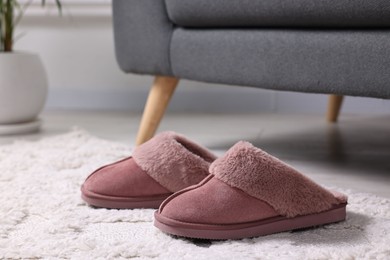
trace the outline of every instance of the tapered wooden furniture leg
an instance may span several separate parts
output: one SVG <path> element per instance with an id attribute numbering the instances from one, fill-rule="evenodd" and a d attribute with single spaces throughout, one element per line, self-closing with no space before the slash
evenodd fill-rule
<path id="1" fill-rule="evenodd" d="M 138 132 L 136 141 L 136 145 L 140 145 L 148 140 L 153 137 L 157 129 L 167 107 L 177 85 L 179 81 L 179 79 L 172 77 L 160 76 L 156 76 L 153 84 L 149 93 L 148 99 L 147 99 L 144 110 L 140 125 Z"/>
<path id="2" fill-rule="evenodd" d="M 328 101 L 328 105 L 326 118 L 328 122 L 333 122 L 331 123 L 337 122 L 338 117 L 342 104 L 343 100 L 343 96 L 341 95 L 330 95 Z"/>

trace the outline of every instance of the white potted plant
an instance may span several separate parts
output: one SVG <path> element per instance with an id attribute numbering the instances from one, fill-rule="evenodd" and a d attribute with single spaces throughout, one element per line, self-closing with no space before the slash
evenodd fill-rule
<path id="1" fill-rule="evenodd" d="M 14 30 L 16 26 L 21 19 L 26 9 L 31 1 L 23 6 L 16 0 L 0 0 L 0 134 L 17 134 L 35 131 L 39 129 L 41 122 L 38 117 L 45 104 L 47 93 L 47 79 L 46 72 L 39 56 L 33 53 L 13 51 L 14 37 Z M 55 0 L 60 12 L 61 10 L 61 4 L 59 0 Z M 45 5 L 45 0 L 42 0 L 42 5 Z"/>

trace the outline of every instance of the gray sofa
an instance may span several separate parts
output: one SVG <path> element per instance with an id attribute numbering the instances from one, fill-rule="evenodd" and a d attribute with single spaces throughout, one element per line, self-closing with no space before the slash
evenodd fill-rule
<path id="1" fill-rule="evenodd" d="M 152 137 L 163 115 L 170 98 L 180 78 L 215 83 L 249 86 L 268 89 L 331 94 L 328 109 L 328 121 L 336 121 L 343 95 L 372 97 L 390 99 L 390 0 L 327 0 L 210 0 L 113 0 L 114 35 L 117 61 L 124 72 L 155 75 L 156 77 L 147 101 L 137 140 L 138 145 Z"/>

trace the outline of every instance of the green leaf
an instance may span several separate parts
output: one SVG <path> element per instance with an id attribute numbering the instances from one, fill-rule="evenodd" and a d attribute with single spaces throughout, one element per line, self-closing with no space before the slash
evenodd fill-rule
<path id="1" fill-rule="evenodd" d="M 30 5 L 31 5 L 32 1 L 33 0 L 28 0 L 30 1 L 26 2 L 24 6 L 22 8 L 18 3 L 17 9 L 18 7 L 19 12 L 16 17 L 13 23 L 14 28 L 21 20 L 25 12 Z"/>
<path id="2" fill-rule="evenodd" d="M 18 0 L 0 0 L 0 52 L 5 51 L 12 51 L 13 40 L 14 34 L 14 29 L 18 24 L 21 20 L 25 12 L 32 2 L 32 0 L 30 0 L 21 6 Z M 53 0 L 57 7 L 59 14 L 62 15 L 62 5 L 61 0 Z M 41 0 L 42 6 L 45 6 L 47 1 L 45 0 Z"/>
<path id="3" fill-rule="evenodd" d="M 3 0 L 0 0 L 0 52 L 4 50 L 4 27 L 3 29 L 4 23 L 3 19 L 4 17 L 4 5 Z"/>
<path id="4" fill-rule="evenodd" d="M 60 15 L 62 15 L 62 2 L 61 4 L 60 0 L 55 0 L 59 11 Z"/>
<path id="5" fill-rule="evenodd" d="M 60 15 L 62 15 L 62 4 L 60 0 L 55 0 L 55 2 L 56 4 Z M 45 6 L 46 4 L 46 0 L 42 0 L 41 2 L 42 6 Z"/>

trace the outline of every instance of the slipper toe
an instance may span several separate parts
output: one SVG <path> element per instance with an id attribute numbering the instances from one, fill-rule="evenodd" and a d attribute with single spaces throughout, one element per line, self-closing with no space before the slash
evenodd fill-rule
<path id="1" fill-rule="evenodd" d="M 208 224 L 220 224 L 225 225 L 255 221 L 260 218 L 265 219 L 279 215 L 271 206 L 264 202 L 248 195 L 240 189 L 234 188 L 219 180 L 211 176 L 200 185 L 188 190 L 181 194 L 174 194 L 161 205 L 159 212 L 163 217 L 174 220 L 187 223 Z"/>
<path id="2" fill-rule="evenodd" d="M 134 202 L 150 201 L 154 198 L 159 198 L 164 199 L 173 193 L 166 189 L 147 174 L 135 163 L 134 159 L 131 157 L 106 166 L 99 169 L 90 175 L 82 186 L 82 196 L 85 201 L 94 206 L 110 208 L 133 208 Z M 156 204 L 155 209 L 160 205 Z M 139 203 L 134 204 L 138 205 Z"/>

